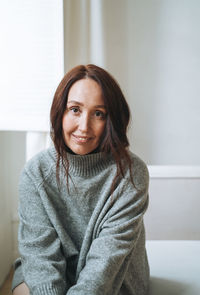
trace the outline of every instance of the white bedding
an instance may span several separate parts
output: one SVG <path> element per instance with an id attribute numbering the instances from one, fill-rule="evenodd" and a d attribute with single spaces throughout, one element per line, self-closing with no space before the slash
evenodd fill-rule
<path id="1" fill-rule="evenodd" d="M 158 240 L 160 241 L 147 241 L 146 246 L 149 260 L 151 277 L 150 291 L 150 295 L 200 295 L 200 241 L 184 241 L 180 240 L 178 241 L 170 240 L 164 241 Z"/>

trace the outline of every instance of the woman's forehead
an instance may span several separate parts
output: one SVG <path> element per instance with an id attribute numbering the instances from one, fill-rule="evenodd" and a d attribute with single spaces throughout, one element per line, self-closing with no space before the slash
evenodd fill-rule
<path id="1" fill-rule="evenodd" d="M 76 81 L 71 87 L 68 94 L 68 103 L 73 103 L 75 102 L 80 104 L 81 105 L 85 105 L 89 103 L 94 105 L 95 106 L 99 106 L 104 107 L 104 101 L 102 91 L 100 86 L 97 82 L 92 79 L 83 79 Z"/>

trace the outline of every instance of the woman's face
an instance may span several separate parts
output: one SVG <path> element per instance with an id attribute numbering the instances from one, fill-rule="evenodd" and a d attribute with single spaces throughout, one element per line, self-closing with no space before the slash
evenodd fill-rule
<path id="1" fill-rule="evenodd" d="M 90 153 L 96 149 L 99 145 L 101 137 L 105 127 L 106 121 L 106 110 L 103 99 L 101 88 L 98 83 L 91 79 L 82 79 L 75 82 L 71 87 L 68 94 L 68 98 L 67 103 L 66 110 L 64 114 L 62 122 L 63 134 L 66 145 L 76 154 L 83 155 Z"/>

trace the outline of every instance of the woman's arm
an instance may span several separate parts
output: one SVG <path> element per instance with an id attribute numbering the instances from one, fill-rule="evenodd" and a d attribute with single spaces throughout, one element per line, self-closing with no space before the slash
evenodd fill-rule
<path id="1" fill-rule="evenodd" d="M 21 256 L 23 275 L 26 283 L 30 290 L 30 294 L 49 294 L 47 295 L 57 294 L 61 295 L 66 293 L 68 287 L 65 278 L 66 262 L 62 254 L 60 241 L 54 228 L 51 223 L 45 210 L 37 187 L 33 180 L 33 176 L 28 171 L 24 170 L 20 177 L 19 194 L 20 199 L 19 208 L 19 214 L 20 220 L 18 237 L 19 243 L 19 251 Z"/>
<path id="2" fill-rule="evenodd" d="M 147 181 L 140 186 L 139 190 L 134 188 L 130 180 L 123 180 L 123 184 L 111 197 L 111 201 L 113 204 L 106 219 L 99 230 L 98 234 L 91 244 L 86 260 L 85 265 L 80 273 L 76 284 L 68 290 L 67 295 L 84 295 L 88 294 L 93 295 L 115 295 L 119 294 L 127 269 L 141 233 L 143 233 L 143 215 L 148 205 L 148 175 L 146 180 Z M 141 255 L 143 255 L 143 251 L 141 250 Z"/>

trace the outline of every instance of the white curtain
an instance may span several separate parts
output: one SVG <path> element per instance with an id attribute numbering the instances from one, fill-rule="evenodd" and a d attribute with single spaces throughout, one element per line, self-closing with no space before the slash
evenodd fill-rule
<path id="1" fill-rule="evenodd" d="M 64 39 L 65 49 L 64 53 L 65 67 L 65 71 L 67 71 L 76 65 L 81 64 L 94 63 L 105 68 L 104 51 L 104 22 L 103 18 L 104 8 L 102 0 L 74 0 L 64 0 Z"/>
<path id="2" fill-rule="evenodd" d="M 63 29 L 63 4 L 62 0 L 35 0 L 33 1 L 20 0 L 16 1 L 1 1 L 0 8 L 0 31 L 1 39 L 0 62 L 0 86 L 1 90 L 0 105 L 0 130 L 4 130 L 27 131 L 27 136 L 26 143 L 27 149 L 26 159 L 28 159 L 41 149 L 45 148 L 49 129 L 49 112 L 52 99 L 57 85 L 64 73 L 64 52 Z"/>
<path id="3" fill-rule="evenodd" d="M 61 0 L 35 0 L 33 1 L 20 0 L 16 1 L 1 1 L 0 13 L 1 55 L 0 53 L 1 63 L 0 71 L 1 91 L 0 114 L 0 130 L 46 131 L 49 130 L 49 109 L 55 89 L 64 72 L 63 43 L 63 6 Z"/>

